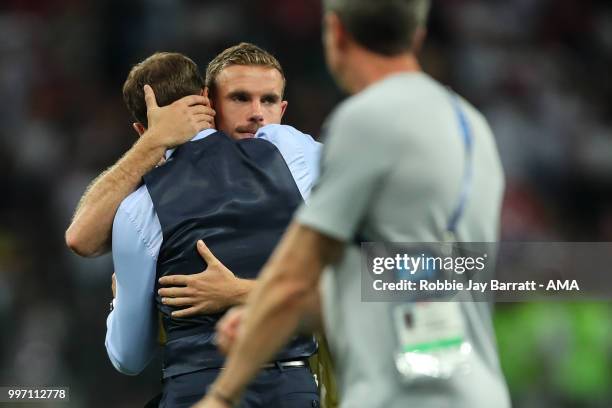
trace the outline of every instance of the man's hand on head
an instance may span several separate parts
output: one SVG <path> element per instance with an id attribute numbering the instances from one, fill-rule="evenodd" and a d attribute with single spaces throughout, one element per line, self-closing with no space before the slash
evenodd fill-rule
<path id="1" fill-rule="evenodd" d="M 162 303 L 169 306 L 178 307 L 183 309 L 172 312 L 172 317 L 181 318 L 201 314 L 208 314 L 221 312 L 244 301 L 254 281 L 239 279 L 213 255 L 201 239 L 197 244 L 197 250 L 207 263 L 207 269 L 200 273 L 191 275 L 178 275 L 166 276 L 159 279 L 160 284 L 167 287 L 159 289 L 158 293 L 162 298 Z"/>
<path id="2" fill-rule="evenodd" d="M 215 112 L 210 106 L 210 102 L 207 96 L 197 95 L 192 95 L 184 97 L 167 106 L 159 107 L 153 90 L 149 85 L 144 85 L 144 92 L 147 111 L 148 129 L 142 137 L 155 138 L 155 141 L 166 148 L 172 148 L 187 142 L 199 132 L 205 129 L 214 128 L 215 124 L 214 120 Z"/>

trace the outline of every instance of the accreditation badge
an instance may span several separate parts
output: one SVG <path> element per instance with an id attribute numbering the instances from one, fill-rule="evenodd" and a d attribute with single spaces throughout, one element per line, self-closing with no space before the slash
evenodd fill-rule
<path id="1" fill-rule="evenodd" d="M 396 367 L 403 383 L 411 384 L 435 380 L 446 380 L 458 372 L 469 370 L 469 357 L 472 352 L 472 345 L 467 341 L 465 321 L 458 302 L 428 301 L 420 302 L 396 304 L 392 306 L 393 323 L 396 332 L 397 344 L 395 359 Z"/>

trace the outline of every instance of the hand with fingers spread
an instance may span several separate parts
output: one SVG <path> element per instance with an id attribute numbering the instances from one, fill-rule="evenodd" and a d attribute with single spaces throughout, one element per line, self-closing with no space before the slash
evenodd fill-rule
<path id="1" fill-rule="evenodd" d="M 167 148 L 171 148 L 187 142 L 199 132 L 205 129 L 214 128 L 215 126 L 214 118 L 216 113 L 211 107 L 207 90 L 205 90 L 204 95 L 190 95 L 182 98 L 169 105 L 162 107 L 158 106 L 154 92 L 151 86 L 145 84 L 144 89 L 144 94 L 147 110 L 148 129 L 144 136 L 155 137 L 161 144 Z"/>
<path id="2" fill-rule="evenodd" d="M 158 293 L 162 298 L 162 304 L 183 309 L 172 312 L 172 316 L 178 318 L 187 317 L 199 314 L 209 314 L 224 311 L 233 306 L 243 303 L 255 282 L 238 278 L 215 257 L 207 246 L 200 239 L 197 243 L 197 249 L 199 253 L 207 263 L 207 269 L 200 273 L 191 275 L 178 275 L 166 276 L 159 279 L 159 284 L 166 287 L 159 289 Z"/>

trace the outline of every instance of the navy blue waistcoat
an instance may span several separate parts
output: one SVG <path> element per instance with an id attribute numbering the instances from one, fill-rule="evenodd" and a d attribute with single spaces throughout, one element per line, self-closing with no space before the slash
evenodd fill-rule
<path id="1" fill-rule="evenodd" d="M 144 179 L 162 228 L 163 240 L 157 262 L 157 277 L 178 274 L 195 274 L 204 270 L 207 266 L 197 252 L 196 241 L 202 239 L 218 259 L 240 278 L 255 279 L 283 234 L 302 198 L 289 169 L 278 149 L 270 142 L 257 139 L 234 140 L 219 131 L 205 138 L 188 143 L 178 148 L 166 163 L 147 174 Z M 184 319 L 171 318 L 171 312 L 176 309 L 162 304 L 156 288 L 156 299 L 168 340 L 164 348 L 163 367 L 164 378 L 203 369 L 223 366 L 224 359 L 213 343 L 215 325 L 222 314 L 203 315 Z M 277 361 L 305 358 L 316 352 L 316 344 L 311 337 L 296 337 L 277 357 Z"/>

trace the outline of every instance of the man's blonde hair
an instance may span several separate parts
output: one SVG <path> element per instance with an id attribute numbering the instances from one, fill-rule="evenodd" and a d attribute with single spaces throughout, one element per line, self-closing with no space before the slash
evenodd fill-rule
<path id="1" fill-rule="evenodd" d="M 244 42 L 226 49 L 214 58 L 209 64 L 206 71 L 205 85 L 209 88 L 209 95 L 213 96 L 215 92 L 216 80 L 219 74 L 226 68 L 233 65 L 254 66 L 259 66 L 272 68 L 278 70 L 283 79 L 283 92 L 285 84 L 285 77 L 284 72 L 278 60 L 273 55 L 254 44 Z"/>

